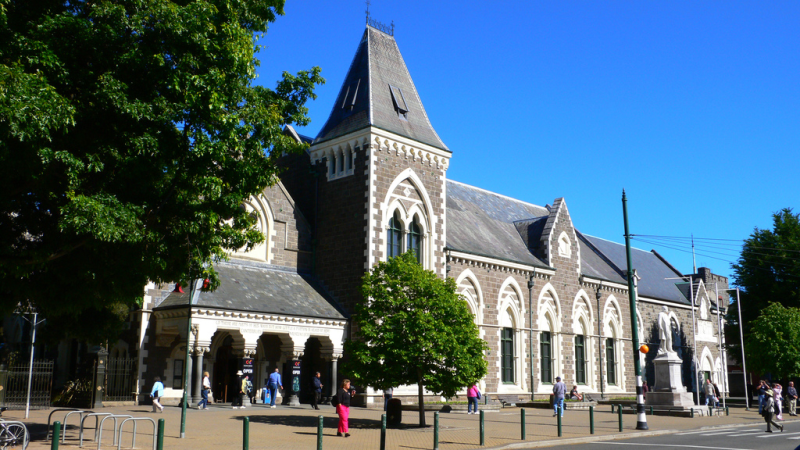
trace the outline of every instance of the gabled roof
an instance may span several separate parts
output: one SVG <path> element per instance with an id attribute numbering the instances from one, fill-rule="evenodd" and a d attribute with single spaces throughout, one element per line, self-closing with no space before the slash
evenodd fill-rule
<path id="1" fill-rule="evenodd" d="M 367 26 L 328 120 L 314 140 L 315 144 L 339 137 L 349 133 L 369 126 L 373 126 L 443 150 L 449 151 L 431 125 L 394 37 L 369 26 Z"/>
<path id="2" fill-rule="evenodd" d="M 214 292 L 197 292 L 192 300 L 195 306 L 253 312 L 333 319 L 346 319 L 340 309 L 324 290 L 318 281 L 311 276 L 284 268 L 246 261 L 234 260 L 230 262 L 220 262 L 214 266 L 219 275 L 221 285 Z M 154 310 L 186 307 L 190 301 L 189 289 L 184 293 L 171 293 Z"/>
<path id="3" fill-rule="evenodd" d="M 669 265 L 666 264 L 654 253 L 632 248 L 631 253 L 632 261 L 638 275 L 642 279 L 638 280 L 638 293 L 643 296 L 656 299 L 671 301 L 688 305 L 690 303 L 686 298 L 676 287 L 676 282 L 681 280 L 667 279 L 683 276 Z M 584 248 L 591 248 L 598 257 L 604 257 L 624 274 L 627 270 L 627 262 L 625 245 L 584 234 L 581 236 L 591 245 Z M 612 267 L 601 268 L 596 261 L 590 264 L 596 272 L 610 276 Z M 591 258 L 588 252 L 584 253 L 582 248 L 582 257 L 584 262 Z M 627 283 L 626 278 L 617 276 L 623 283 Z M 614 278 L 603 277 L 605 279 L 614 281 Z M 586 265 L 583 270 L 587 272 Z"/>
<path id="4" fill-rule="evenodd" d="M 541 216 L 547 216 L 548 211 L 544 208 L 451 180 L 447 180 L 447 197 L 446 201 L 447 215 L 447 248 L 452 250 L 545 268 L 549 267 L 532 254 L 518 228 L 517 223 Z"/>

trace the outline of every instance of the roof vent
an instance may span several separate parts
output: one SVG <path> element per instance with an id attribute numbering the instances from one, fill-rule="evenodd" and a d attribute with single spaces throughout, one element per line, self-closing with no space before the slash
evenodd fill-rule
<path id="1" fill-rule="evenodd" d="M 389 85 L 392 98 L 393 99 L 394 107 L 399 116 L 404 119 L 407 119 L 408 108 L 401 89 L 395 86 Z"/>
<path id="2" fill-rule="evenodd" d="M 352 110 L 354 107 L 360 85 L 360 77 L 356 83 L 352 84 L 348 87 L 346 92 L 343 98 L 343 101 L 341 107 L 343 109 L 347 109 Z M 349 96 L 352 89 L 352 97 Z"/>

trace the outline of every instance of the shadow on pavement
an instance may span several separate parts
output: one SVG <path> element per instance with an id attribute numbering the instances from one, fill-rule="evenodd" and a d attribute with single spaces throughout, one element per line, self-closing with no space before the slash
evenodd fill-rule
<path id="1" fill-rule="evenodd" d="M 318 417 L 310 416 L 256 415 L 254 416 L 249 416 L 251 426 L 262 424 L 290 426 L 295 427 L 316 429 L 318 422 Z M 379 420 L 352 418 L 348 421 L 350 429 L 380 429 L 381 423 Z M 338 426 L 338 417 L 334 416 L 325 416 L 323 420 L 323 425 L 325 429 L 331 428 L 336 429 Z M 239 421 L 243 421 L 244 416 L 238 416 L 230 418 Z"/>

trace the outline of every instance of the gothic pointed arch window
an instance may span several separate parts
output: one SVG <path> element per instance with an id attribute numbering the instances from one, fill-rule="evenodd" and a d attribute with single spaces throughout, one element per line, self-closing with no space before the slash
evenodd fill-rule
<path id="1" fill-rule="evenodd" d="M 395 212 L 393 216 L 389 221 L 387 245 L 387 257 L 392 258 L 398 256 L 402 253 L 402 226 L 397 212 Z"/>
<path id="2" fill-rule="evenodd" d="M 415 256 L 417 260 L 421 265 L 422 261 L 421 234 L 421 228 L 418 222 L 418 218 L 416 216 L 410 225 L 408 234 L 407 239 L 407 251 L 414 251 Z"/>

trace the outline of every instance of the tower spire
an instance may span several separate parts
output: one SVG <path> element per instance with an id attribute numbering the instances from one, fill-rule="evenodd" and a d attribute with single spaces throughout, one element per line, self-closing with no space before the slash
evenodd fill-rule
<path id="1" fill-rule="evenodd" d="M 366 6 L 366 23 L 369 23 L 370 15 L 369 8 L 371 3 L 370 0 L 365 0 Z"/>

